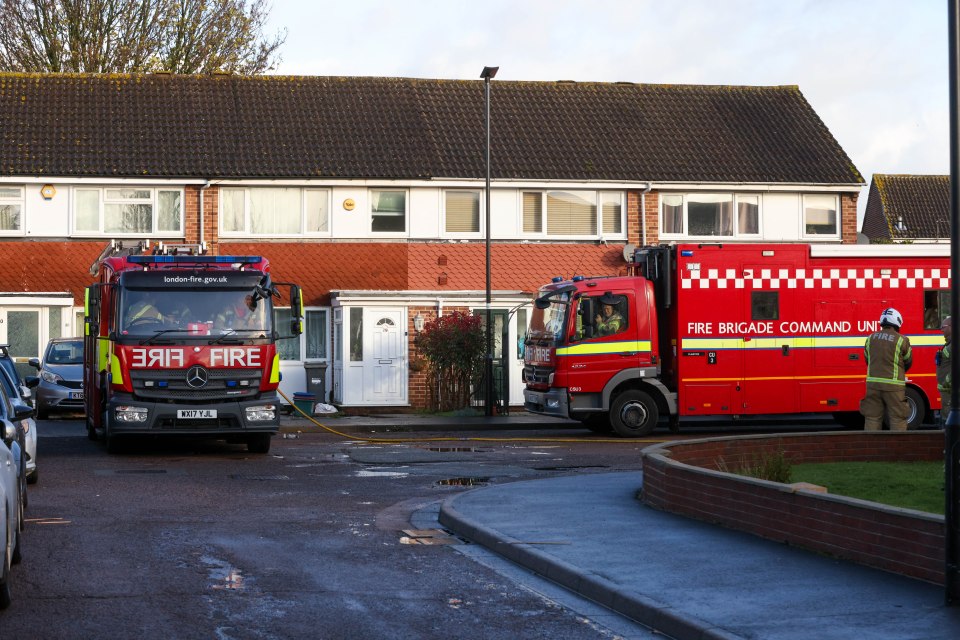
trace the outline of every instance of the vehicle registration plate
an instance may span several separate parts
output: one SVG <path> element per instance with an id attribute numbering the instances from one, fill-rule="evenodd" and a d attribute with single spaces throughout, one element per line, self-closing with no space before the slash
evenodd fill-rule
<path id="1" fill-rule="evenodd" d="M 193 410 L 178 410 L 177 417 L 181 419 L 210 419 L 217 418 L 217 410 L 201 409 L 197 409 Z"/>
<path id="2" fill-rule="evenodd" d="M 72 392 L 69 392 L 69 399 L 76 400 L 83 400 L 84 398 L 84 392 L 80 391 L 76 391 Z"/>

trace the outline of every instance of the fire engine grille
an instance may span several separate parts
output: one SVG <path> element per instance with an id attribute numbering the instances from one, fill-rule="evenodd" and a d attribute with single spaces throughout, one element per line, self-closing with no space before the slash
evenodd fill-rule
<path id="1" fill-rule="evenodd" d="M 131 379 L 135 395 L 145 399 L 207 402 L 215 400 L 235 400 L 255 396 L 259 391 L 261 371 L 254 369 L 208 369 L 208 382 L 203 387 L 197 388 L 190 387 L 187 383 L 187 369 L 167 369 L 163 370 L 131 370 Z"/>
<path id="2" fill-rule="evenodd" d="M 523 368 L 523 379 L 525 383 L 532 384 L 540 384 L 545 385 L 549 384 L 549 376 L 553 373 L 553 369 L 549 367 L 539 367 L 528 365 Z"/>

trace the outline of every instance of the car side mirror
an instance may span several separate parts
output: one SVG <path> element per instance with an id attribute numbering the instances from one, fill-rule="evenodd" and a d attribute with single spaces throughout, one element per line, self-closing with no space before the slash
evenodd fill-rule
<path id="1" fill-rule="evenodd" d="M 40 358 L 29 358 L 31 359 L 27 360 L 27 364 L 29 365 L 38 371 L 40 370 Z"/>
<path id="2" fill-rule="evenodd" d="M 35 409 L 21 402 L 18 402 L 13 405 L 14 410 L 14 414 L 13 416 L 15 421 L 20 421 L 28 419 L 35 415 Z"/>
<path id="3" fill-rule="evenodd" d="M 39 376 L 26 376 L 24 379 L 24 383 L 27 388 L 34 388 L 39 386 L 41 380 Z"/>

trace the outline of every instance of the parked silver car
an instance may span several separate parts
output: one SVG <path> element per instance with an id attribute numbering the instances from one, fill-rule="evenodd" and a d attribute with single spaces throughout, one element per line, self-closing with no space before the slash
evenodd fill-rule
<path id="1" fill-rule="evenodd" d="M 36 358 L 31 358 L 28 362 L 39 370 L 40 383 L 36 390 L 36 406 L 38 418 L 45 419 L 51 412 L 84 411 L 83 372 L 83 338 L 56 338 L 49 341 L 42 362 Z"/>
<path id="2" fill-rule="evenodd" d="M 7 345 L 0 344 L 0 385 L 6 392 L 11 402 L 15 405 L 22 405 L 27 408 L 32 408 L 31 401 L 31 387 L 36 387 L 39 383 L 39 377 L 31 376 L 21 379 L 16 369 L 14 361 L 9 352 Z M 34 485 L 38 480 L 37 451 L 38 434 L 35 419 L 31 416 L 14 424 L 19 429 L 18 438 L 21 448 L 24 452 L 24 463 L 27 482 Z"/>
<path id="3" fill-rule="evenodd" d="M 16 422 L 28 416 L 33 410 L 22 406 L 18 409 L 14 409 L 4 389 L 0 389 L 0 459 L 0 544 L 0 609 L 6 609 L 11 603 L 10 581 L 12 565 L 19 563 L 21 559 L 20 539 L 23 521 L 23 498 L 25 494 L 25 479 L 23 475 L 22 453 L 17 438 Z"/>

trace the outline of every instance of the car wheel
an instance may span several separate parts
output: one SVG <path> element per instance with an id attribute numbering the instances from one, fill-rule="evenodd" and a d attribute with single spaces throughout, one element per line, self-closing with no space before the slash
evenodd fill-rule
<path id="1" fill-rule="evenodd" d="M 247 438 L 247 448 L 249 452 L 254 453 L 265 454 L 269 452 L 271 444 L 271 434 L 255 434 Z"/>
<path id="2" fill-rule="evenodd" d="M 39 477 L 39 470 L 35 468 L 33 472 L 27 476 L 27 483 L 31 485 L 37 484 Z"/>
<path id="3" fill-rule="evenodd" d="M 21 534 L 17 532 L 15 540 L 14 548 L 12 553 L 11 562 L 12 565 L 20 564 L 22 562 L 21 543 Z"/>
<path id="4" fill-rule="evenodd" d="M 0 558 L 0 610 L 7 609 L 10 605 L 12 601 L 9 585 L 10 569 L 10 565 L 8 560 L 6 541 L 2 550 L 2 558 Z"/>
<path id="5" fill-rule="evenodd" d="M 37 419 L 46 420 L 49 416 L 49 411 L 43 408 L 37 407 L 37 411 L 36 415 Z"/>
<path id="6" fill-rule="evenodd" d="M 611 404 L 610 419 L 614 432 L 623 437 L 641 437 L 649 434 L 657 424 L 659 417 L 659 413 L 656 403 L 647 393 L 634 389 L 621 392 Z"/>

